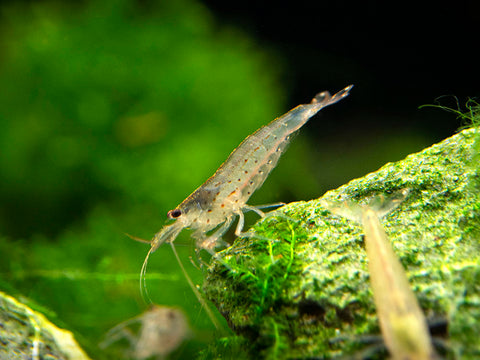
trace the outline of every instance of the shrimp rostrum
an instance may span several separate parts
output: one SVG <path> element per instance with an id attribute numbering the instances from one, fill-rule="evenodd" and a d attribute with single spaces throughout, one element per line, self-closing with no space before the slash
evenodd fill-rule
<path id="1" fill-rule="evenodd" d="M 259 208 L 246 204 L 250 197 L 264 182 L 266 178 L 276 165 L 281 155 L 285 150 L 290 140 L 290 136 L 298 130 L 313 116 L 323 108 L 339 101 L 346 97 L 354 85 L 350 85 L 332 96 L 327 90 L 317 94 L 311 103 L 297 106 L 284 115 L 274 120 L 245 139 L 230 155 L 213 176 L 198 188 L 174 209 L 168 212 L 168 217 L 175 220 L 173 224 L 167 225 L 156 234 L 150 243 L 151 248 L 145 260 L 141 273 L 144 274 L 149 255 L 165 242 L 171 244 L 174 251 L 173 243 L 181 231 L 186 228 L 193 230 L 192 236 L 196 241 L 196 247 L 199 251 L 203 249 L 213 254 L 221 242 L 221 238 L 231 225 L 237 216 L 240 217 L 235 232 L 237 236 L 241 235 L 244 224 L 244 212 L 253 211 L 263 217 L 264 213 Z"/>

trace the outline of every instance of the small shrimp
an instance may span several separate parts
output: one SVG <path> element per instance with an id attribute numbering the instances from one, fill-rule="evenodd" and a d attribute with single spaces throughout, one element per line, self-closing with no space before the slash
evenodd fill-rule
<path id="1" fill-rule="evenodd" d="M 152 305 L 149 309 L 140 315 L 119 324 L 107 332 L 105 339 L 100 345 L 101 348 L 105 348 L 114 342 L 122 338 L 126 338 L 130 343 L 132 347 L 132 357 L 139 360 L 149 358 L 155 355 L 159 358 L 164 358 L 177 349 L 184 341 L 190 337 L 192 333 L 185 315 L 181 309 L 166 306 Z M 135 323 L 141 323 L 140 328 L 136 334 L 128 327 Z"/>
<path id="2" fill-rule="evenodd" d="M 333 213 L 362 223 L 364 231 L 370 278 L 375 303 L 384 340 L 387 347 L 393 359 L 424 360 L 437 359 L 436 354 L 433 348 L 425 317 L 411 288 L 404 269 L 395 253 L 380 221 L 378 216 L 383 216 L 397 207 L 409 193 L 405 189 L 392 196 L 393 200 L 380 202 L 381 209 L 367 206 L 362 207 L 349 204 L 344 207 L 336 207 L 324 202 L 323 204 Z"/>
<path id="3" fill-rule="evenodd" d="M 290 140 L 290 136 L 298 130 L 313 116 L 323 108 L 344 99 L 354 85 L 350 85 L 332 96 L 326 91 L 317 94 L 310 104 L 299 105 L 284 115 L 258 130 L 247 138 L 231 153 L 227 159 L 211 177 L 174 209 L 168 212 L 167 217 L 176 221 L 172 224 L 166 226 L 158 232 L 150 242 L 151 246 L 143 264 L 140 277 L 144 279 L 149 256 L 164 243 L 170 243 L 178 261 L 179 259 L 173 243 L 176 238 L 183 229 L 188 228 L 193 230 L 192 236 L 196 241 L 196 247 L 199 251 L 203 249 L 214 255 L 216 247 L 221 244 L 221 238 L 231 225 L 235 218 L 240 217 L 235 232 L 235 236 L 241 236 L 244 223 L 244 212 L 253 211 L 262 217 L 266 215 L 257 207 L 245 204 L 255 190 L 259 188 L 276 165 L 281 155 L 285 150 Z M 196 288 L 181 264 L 182 270 L 199 301 L 204 305 Z M 207 234 L 216 228 L 212 235 Z"/>

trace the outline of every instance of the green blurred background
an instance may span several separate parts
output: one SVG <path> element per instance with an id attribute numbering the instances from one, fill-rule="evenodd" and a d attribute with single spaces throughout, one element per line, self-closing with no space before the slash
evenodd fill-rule
<path id="1" fill-rule="evenodd" d="M 292 70 L 289 58 L 297 49 L 286 50 L 256 39 L 254 34 L 242 31 L 241 26 L 229 24 L 221 12 L 215 13 L 194 0 L 157 1 L 109 0 L 72 3 L 56 2 L 10 2 L 0 5 L 0 279 L 0 289 L 15 295 L 25 295 L 41 306 L 56 323 L 74 331 L 91 356 L 98 359 L 119 357 L 119 349 L 98 350 L 98 345 L 106 331 L 116 324 L 145 310 L 147 306 L 140 296 L 138 274 L 149 246 L 130 240 L 125 233 L 148 239 L 165 224 L 166 213 L 209 177 L 243 139 L 258 128 L 322 90 L 336 91 L 351 83 L 356 85 L 350 98 L 317 116 L 296 139 L 263 188 L 254 195 L 250 204 L 313 199 L 320 196 L 327 190 L 425 147 L 451 133 L 460 124 L 450 117 L 448 125 L 435 123 L 438 113 L 409 108 L 414 117 L 382 118 L 382 109 L 358 112 L 363 98 L 375 96 L 368 78 L 357 65 L 330 56 L 307 76 L 304 68 Z M 159 304 L 180 306 L 185 310 L 198 336 L 183 346 L 176 358 L 191 358 L 210 341 L 212 327 L 180 273 L 169 248 L 161 248 L 150 259 L 148 287 L 152 300 Z M 195 254 L 186 231 L 177 240 L 179 250 L 195 282 L 201 283 L 202 273 L 189 264 L 188 257 Z M 412 130 L 412 123 L 423 117 L 439 131 L 433 133 L 426 127 Z M 427 94 L 415 106 L 430 102 L 443 93 L 439 90 Z M 304 92 L 292 77 L 302 73 Z"/>

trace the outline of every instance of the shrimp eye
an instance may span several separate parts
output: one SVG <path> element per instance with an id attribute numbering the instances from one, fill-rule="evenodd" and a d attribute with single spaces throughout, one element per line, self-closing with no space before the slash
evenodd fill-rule
<path id="1" fill-rule="evenodd" d="M 174 218 L 178 218 L 181 214 L 182 216 L 182 211 L 179 209 L 176 209 L 168 211 L 167 216 L 172 219 Z"/>

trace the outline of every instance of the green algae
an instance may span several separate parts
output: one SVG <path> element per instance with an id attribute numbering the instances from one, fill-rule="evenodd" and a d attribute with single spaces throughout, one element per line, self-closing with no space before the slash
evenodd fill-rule
<path id="1" fill-rule="evenodd" d="M 426 316 L 431 322 L 446 321 L 448 326 L 441 336 L 449 350 L 445 357 L 466 359 L 480 356 L 480 344 L 476 339 L 480 329 L 480 211 L 478 161 L 478 135 L 476 129 L 469 129 L 396 163 L 388 163 L 379 170 L 329 192 L 317 200 L 289 204 L 256 224 L 248 237 L 237 239 L 234 245 L 219 254 L 222 260 L 213 263 L 208 272 L 204 288 L 208 298 L 213 301 L 237 335 L 243 339 L 250 358 L 282 359 L 333 358 L 339 356 L 353 356 L 368 347 L 363 340 L 367 335 L 380 334 L 368 277 L 367 261 L 361 227 L 345 219 L 333 215 L 321 205 L 321 200 L 367 202 L 375 196 L 392 193 L 401 189 L 410 189 L 410 195 L 397 209 L 383 219 L 382 223 L 406 271 L 413 289 Z"/>

